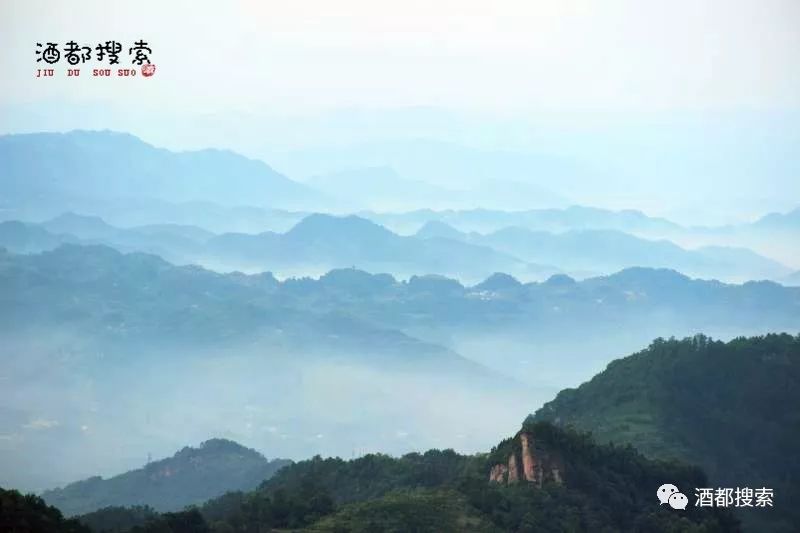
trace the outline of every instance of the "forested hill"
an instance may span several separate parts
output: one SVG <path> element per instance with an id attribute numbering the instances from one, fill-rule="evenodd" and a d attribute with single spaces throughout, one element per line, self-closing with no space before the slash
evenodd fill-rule
<path id="1" fill-rule="evenodd" d="M 741 512 L 742 520 L 755 531 L 796 531 L 800 524 L 800 511 L 792 502 L 800 501 L 800 342 L 800 336 L 771 334 L 762 337 L 738 338 L 726 343 L 700 336 L 679 340 L 656 340 L 646 350 L 608 364 L 607 369 L 576 389 L 566 389 L 535 413 L 534 420 L 547 420 L 589 431 L 600 441 L 631 444 L 647 456 L 658 458 L 677 458 L 703 467 L 715 487 L 766 487 L 775 489 L 774 508 L 766 512 Z"/>
<path id="2" fill-rule="evenodd" d="M 150 463 L 144 467 L 106 479 L 94 477 L 68 485 L 64 488 L 46 491 L 42 495 L 46 502 L 57 507 L 68 516 L 85 513 L 109 506 L 124 506 L 147 505 L 158 511 L 180 510 L 187 505 L 198 504 L 231 490 L 250 490 L 288 464 L 288 460 L 277 459 L 269 461 L 256 451 L 224 439 L 210 439 L 196 448 L 185 447 L 172 457 Z"/>
<path id="3" fill-rule="evenodd" d="M 109 508 L 80 518 L 96 531 L 179 532 L 240 532 L 286 530 L 326 532 L 437 532 L 565 531 L 732 532 L 740 530 L 734 517 L 725 510 L 689 507 L 684 511 L 660 506 L 655 492 L 667 479 L 680 486 L 701 486 L 707 482 L 703 473 L 695 467 L 646 459 L 633 449 L 595 444 L 588 435 L 558 428 L 548 423 L 526 423 L 518 435 L 501 443 L 490 453 L 465 457 L 450 450 L 408 454 L 400 458 L 372 454 L 349 461 L 317 457 L 288 466 L 251 493 L 233 492 L 212 500 L 196 509 L 159 516 L 142 509 Z M 519 460 L 519 479 L 489 480 L 497 461 L 506 463 L 514 453 Z M 543 476 L 540 480 L 528 474 L 524 449 L 545 465 L 559 465 L 558 477 Z M 521 444 L 524 434 L 530 447 Z"/>
<path id="4" fill-rule="evenodd" d="M 60 511 L 54 507 L 47 505 L 40 497 L 30 494 L 24 495 L 15 490 L 7 490 L 0 487 L 0 531 L 18 533 L 92 533 L 91 529 L 76 519 L 65 519 Z"/>

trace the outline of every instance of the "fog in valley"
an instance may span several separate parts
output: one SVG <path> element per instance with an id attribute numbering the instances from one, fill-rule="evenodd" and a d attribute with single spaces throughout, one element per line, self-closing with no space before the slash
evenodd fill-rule
<path id="1" fill-rule="evenodd" d="M 773 2 L 768 9 L 711 0 L 652 13 L 629 1 L 626 9 L 601 9 L 590 2 L 499 2 L 492 6 L 410 3 L 400 11 L 352 0 L 303 8 L 271 2 L 228 2 L 206 9 L 164 2 L 113 14 L 101 2 L 83 1 L 79 17 L 70 7 L 31 2 L 4 3 L 0 9 L 0 40 L 4 45 L 0 99 L 0 486 L 39 493 L 97 476 L 114 477 L 218 436 L 254 449 L 268 458 L 355 457 L 449 449 L 469 454 L 486 453 L 559 392 L 588 382 L 612 362 L 667 339 L 708 335 L 716 340 L 800 330 L 800 80 L 790 65 L 800 64 L 797 3 Z M 151 79 L 33 79 L 37 39 L 149 39 L 158 69 Z M 440 28 L 458 28 L 446 40 Z"/>

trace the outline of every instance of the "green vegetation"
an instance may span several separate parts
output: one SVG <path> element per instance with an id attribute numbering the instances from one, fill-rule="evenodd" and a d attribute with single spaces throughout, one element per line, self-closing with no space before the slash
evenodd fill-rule
<path id="1" fill-rule="evenodd" d="M 47 505 L 41 498 L 31 494 L 23 495 L 15 490 L 7 490 L 0 488 L 0 531 L 7 533 L 91 533 L 90 529 L 75 519 L 65 519 L 60 511 L 54 507 Z"/>
<path id="2" fill-rule="evenodd" d="M 79 520 L 95 532 L 103 532 L 126 531 L 138 526 L 144 525 L 150 521 L 158 518 L 158 514 L 151 507 L 145 506 L 122 507 L 120 506 L 109 506 L 81 516 Z"/>
<path id="3" fill-rule="evenodd" d="M 755 530 L 796 531 L 800 521 L 800 509 L 791 503 L 800 501 L 800 367 L 800 336 L 770 334 L 762 337 L 740 338 L 727 342 L 714 341 L 702 335 L 681 340 L 656 340 L 648 349 L 609 364 L 606 370 L 578 388 L 562 391 L 555 400 L 542 407 L 531 419 L 545 420 L 591 432 L 601 442 L 629 443 L 649 457 L 680 460 L 699 465 L 707 472 L 713 487 L 767 487 L 775 490 L 774 509 L 741 511 L 741 519 Z"/>
<path id="4" fill-rule="evenodd" d="M 127 531 L 146 533 L 208 530 L 219 533 L 252 533 L 277 530 L 298 530 L 324 532 L 348 532 L 569 531 L 726 532 L 739 530 L 737 520 L 725 510 L 689 507 L 685 512 L 659 507 L 655 492 L 665 478 L 686 486 L 701 486 L 707 482 L 701 470 L 676 463 L 646 459 L 630 446 L 596 445 L 589 436 L 544 423 L 527 422 L 523 429 L 535 438 L 538 446 L 559 459 L 564 468 L 564 484 L 546 483 L 541 487 L 524 482 L 506 486 L 488 481 L 488 473 L 495 460 L 504 460 L 517 439 L 505 440 L 487 455 L 463 456 L 450 450 L 411 454 L 398 458 L 374 454 L 350 461 L 316 458 L 288 466 L 251 493 L 233 492 L 209 501 L 198 509 L 152 517 Z"/>
<path id="5" fill-rule="evenodd" d="M 151 519 L 143 525 L 136 526 L 129 531 L 132 533 L 211 533 L 211 530 L 197 509 L 189 509 L 184 511 L 172 513 L 166 513 Z"/>
<path id="6" fill-rule="evenodd" d="M 309 531 L 323 533 L 341 533 L 345 532 L 360 533 L 376 532 L 399 533 L 411 531 L 422 533 L 456 533 L 466 531 L 478 533 L 496 531 L 496 527 L 467 502 L 464 495 L 456 491 L 443 489 L 437 490 L 422 489 L 418 490 L 393 491 L 377 499 L 345 506 L 335 514 L 325 518 L 309 527 Z"/>

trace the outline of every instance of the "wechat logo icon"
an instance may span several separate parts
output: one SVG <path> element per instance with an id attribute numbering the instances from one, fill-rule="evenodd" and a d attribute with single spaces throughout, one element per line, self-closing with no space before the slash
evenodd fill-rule
<path id="1" fill-rule="evenodd" d="M 660 486 L 657 492 L 657 496 L 661 505 L 667 504 L 674 509 L 684 510 L 687 506 L 688 500 L 687 496 L 681 493 L 679 489 L 674 484 L 665 484 Z"/>

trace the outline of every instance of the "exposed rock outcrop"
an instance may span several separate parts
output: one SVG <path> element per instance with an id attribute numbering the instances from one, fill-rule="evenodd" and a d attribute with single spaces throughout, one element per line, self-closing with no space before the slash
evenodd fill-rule
<path id="1" fill-rule="evenodd" d="M 540 488 L 545 482 L 551 482 L 562 485 L 563 481 L 562 473 L 563 468 L 559 459 L 542 447 L 538 446 L 532 434 L 525 432 L 519 432 L 507 446 L 509 453 L 506 463 L 497 463 L 490 468 L 489 481 L 494 483 L 511 484 L 523 481 L 534 484 Z"/>
<path id="2" fill-rule="evenodd" d="M 517 462 L 517 458 L 515 454 L 510 454 L 508 461 L 508 477 L 507 481 L 509 484 L 519 482 L 519 471 Z"/>
<path id="3" fill-rule="evenodd" d="M 493 466 L 490 472 L 490 481 L 492 482 L 505 483 L 508 470 L 507 466 L 503 464 L 498 464 Z"/>
<path id="4" fill-rule="evenodd" d="M 529 442 L 529 435 L 526 433 L 521 433 L 519 436 L 521 443 L 521 452 L 524 476 L 527 481 L 534 481 L 535 477 L 534 468 L 535 463 Z"/>

